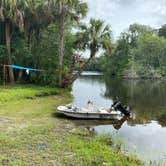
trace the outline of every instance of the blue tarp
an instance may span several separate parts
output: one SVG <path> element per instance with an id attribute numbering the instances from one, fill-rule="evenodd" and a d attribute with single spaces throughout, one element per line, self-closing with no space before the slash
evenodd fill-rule
<path id="1" fill-rule="evenodd" d="M 15 65 L 8 65 L 8 67 L 16 69 L 26 70 L 33 71 L 42 71 L 44 70 L 30 68 L 26 67 L 19 66 Z"/>

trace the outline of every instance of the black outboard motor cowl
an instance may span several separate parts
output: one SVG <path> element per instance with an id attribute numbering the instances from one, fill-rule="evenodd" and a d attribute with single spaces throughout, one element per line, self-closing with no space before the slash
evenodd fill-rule
<path id="1" fill-rule="evenodd" d="M 115 101 L 112 106 L 114 109 L 120 111 L 122 113 L 126 116 L 130 116 L 130 111 L 125 108 L 121 103 L 120 101 Z"/>

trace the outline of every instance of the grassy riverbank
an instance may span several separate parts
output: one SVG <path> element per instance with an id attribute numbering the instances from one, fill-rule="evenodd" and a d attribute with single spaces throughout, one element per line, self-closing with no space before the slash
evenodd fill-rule
<path id="1" fill-rule="evenodd" d="M 72 98 L 69 92 L 65 90 L 45 87 L 31 86 L 22 86 L 12 87 L 5 89 L 0 88 L 0 160 L 0 165 L 13 165 L 17 166 L 28 165 L 41 165 L 45 166 L 49 165 L 60 166 L 66 165 L 77 166 L 106 165 L 123 166 L 132 165 L 130 166 L 140 165 L 140 161 L 133 156 L 127 156 L 121 152 L 118 148 L 113 149 L 110 137 L 106 136 L 97 136 L 85 130 L 76 129 L 71 120 L 58 118 L 56 114 L 56 107 L 61 104 L 69 103 Z"/>

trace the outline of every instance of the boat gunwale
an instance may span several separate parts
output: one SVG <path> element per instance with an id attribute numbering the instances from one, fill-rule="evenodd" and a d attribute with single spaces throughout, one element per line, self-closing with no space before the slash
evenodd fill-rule
<path id="1" fill-rule="evenodd" d="M 121 113 L 114 113 L 114 114 L 110 112 L 111 113 L 107 112 L 109 113 L 95 112 L 87 112 L 73 111 L 66 111 L 58 110 L 58 112 L 63 113 L 76 114 L 87 114 L 100 115 L 121 115 Z"/>

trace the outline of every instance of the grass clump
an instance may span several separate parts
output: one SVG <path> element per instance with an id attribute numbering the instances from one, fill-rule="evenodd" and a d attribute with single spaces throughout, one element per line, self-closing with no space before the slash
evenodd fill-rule
<path id="1" fill-rule="evenodd" d="M 97 135 L 89 136 L 89 133 L 86 137 L 84 134 L 85 134 L 83 130 L 84 135 L 83 133 L 84 137 L 80 136 L 80 133 L 77 133 L 71 136 L 66 138 L 66 139 L 68 150 L 72 151 L 75 156 L 75 160 L 73 162 L 73 166 L 75 165 L 79 165 L 84 166 L 84 165 L 91 166 L 96 166 L 96 165 L 100 166 L 104 165 L 113 166 L 135 166 L 143 164 L 143 163 L 134 156 L 125 156 L 122 152 L 118 151 L 120 152 L 115 151 L 115 150 L 112 145 L 113 143 L 110 137 L 110 135 Z"/>
<path id="2" fill-rule="evenodd" d="M 56 88 L 44 86 L 27 85 L 18 85 L 16 86 L 8 86 L 5 88 L 4 89 L 1 85 L 0 88 L 0 103 L 3 103 L 8 101 L 17 100 L 22 100 L 23 98 L 30 99 L 34 99 L 36 97 L 43 97 L 45 96 L 56 95 L 63 92 L 65 90 Z"/>

